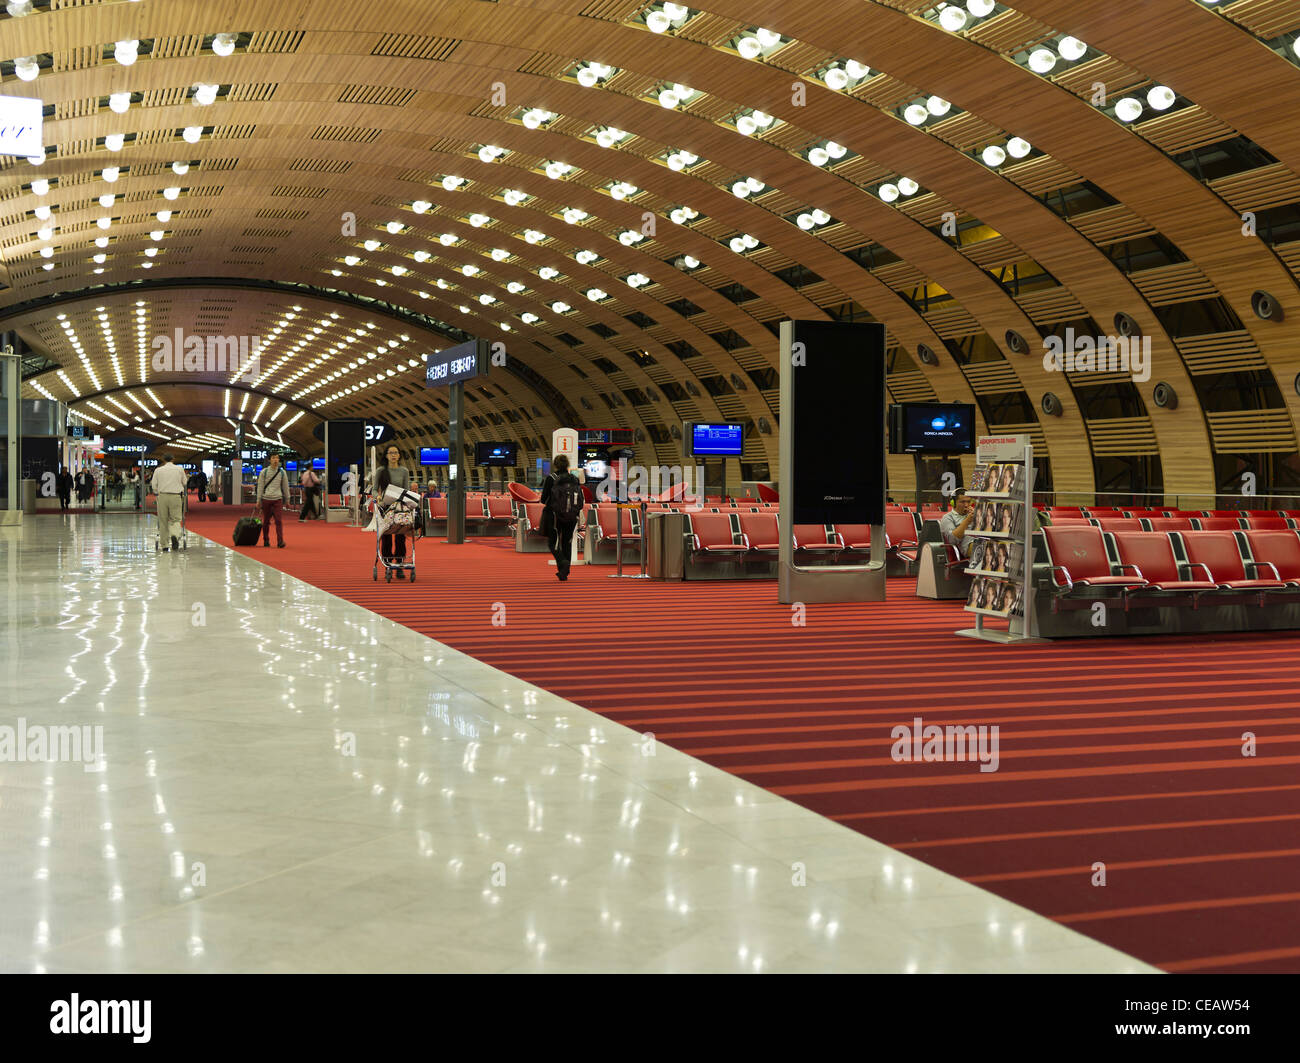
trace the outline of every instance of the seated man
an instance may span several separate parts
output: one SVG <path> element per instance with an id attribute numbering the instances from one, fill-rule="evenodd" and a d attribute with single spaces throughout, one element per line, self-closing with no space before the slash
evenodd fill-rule
<path id="1" fill-rule="evenodd" d="M 968 498 L 964 489 L 957 489 L 952 497 L 952 509 L 940 519 L 940 527 L 945 543 L 957 548 L 962 557 L 970 558 L 975 536 L 968 534 L 968 526 L 974 513 L 974 501 Z"/>

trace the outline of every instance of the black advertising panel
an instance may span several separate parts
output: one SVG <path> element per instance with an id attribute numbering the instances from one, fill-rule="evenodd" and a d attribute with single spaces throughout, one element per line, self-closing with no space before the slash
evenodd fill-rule
<path id="1" fill-rule="evenodd" d="M 486 372 L 486 341 L 472 340 L 437 352 L 431 352 L 426 355 L 426 387 L 439 387 L 472 379 Z"/>
<path id="2" fill-rule="evenodd" d="M 328 452 L 326 456 L 328 473 L 328 494 L 340 494 L 342 490 L 342 477 L 351 465 L 357 465 L 360 474 L 364 471 L 365 457 L 365 422 L 361 419 L 330 420 L 328 435 Z"/>
<path id="3" fill-rule="evenodd" d="M 886 391 L 885 327 L 878 323 L 794 321 L 792 350 L 794 422 L 792 515 L 794 524 L 884 524 L 885 498 Z"/>

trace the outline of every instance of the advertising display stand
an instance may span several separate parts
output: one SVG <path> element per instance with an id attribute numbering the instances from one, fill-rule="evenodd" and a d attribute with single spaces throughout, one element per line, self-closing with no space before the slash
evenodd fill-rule
<path id="1" fill-rule="evenodd" d="M 1032 585 L 1034 512 L 1033 507 L 1033 449 L 1028 436 L 982 437 L 978 442 L 976 454 L 977 465 L 966 496 L 976 503 L 966 534 L 975 538 L 966 572 L 974 578 L 965 608 L 975 616 L 975 627 L 956 631 L 960 635 L 1001 644 L 1046 641 L 1038 637 Z M 988 619 L 1007 619 L 1007 630 L 988 626 Z"/>

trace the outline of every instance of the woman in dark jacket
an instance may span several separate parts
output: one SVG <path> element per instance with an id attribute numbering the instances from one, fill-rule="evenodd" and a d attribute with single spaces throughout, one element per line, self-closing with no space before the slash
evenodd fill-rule
<path id="1" fill-rule="evenodd" d="M 410 473 L 406 468 L 399 465 L 400 457 L 400 449 L 394 444 L 390 444 L 385 451 L 385 465 L 378 472 L 375 485 L 377 501 L 381 499 L 389 486 L 394 485 L 406 489 L 410 487 Z M 381 538 L 381 552 L 390 562 L 404 559 L 406 552 L 406 538 L 404 533 L 384 534 Z M 405 580 L 404 570 L 398 569 L 395 577 L 400 580 Z M 394 537 L 396 541 L 394 550 Z"/>

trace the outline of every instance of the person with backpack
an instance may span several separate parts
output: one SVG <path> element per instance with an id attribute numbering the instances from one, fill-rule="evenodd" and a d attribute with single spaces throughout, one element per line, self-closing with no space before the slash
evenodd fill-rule
<path id="1" fill-rule="evenodd" d="M 566 455 L 559 455 L 553 461 L 551 474 L 544 480 L 540 498 L 543 508 L 540 530 L 547 534 L 549 547 L 556 561 L 557 577 L 560 581 L 567 581 L 570 568 L 573 536 L 585 504 L 585 498 L 579 481 L 569 470 L 569 461 Z"/>

